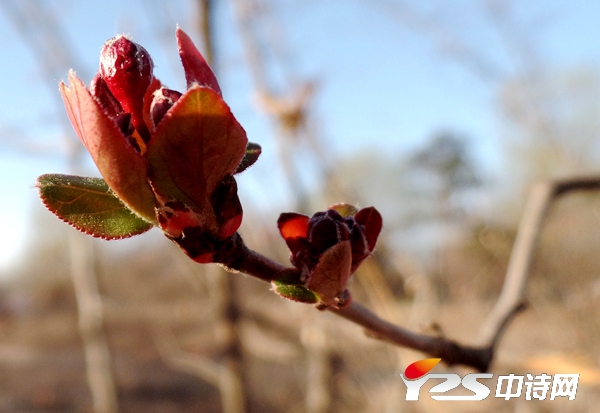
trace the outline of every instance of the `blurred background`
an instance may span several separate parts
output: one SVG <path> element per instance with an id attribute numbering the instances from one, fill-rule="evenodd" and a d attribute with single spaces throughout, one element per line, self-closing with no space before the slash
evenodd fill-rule
<path id="1" fill-rule="evenodd" d="M 312 213 L 339 202 L 379 208 L 385 224 L 376 254 L 364 263 L 349 285 L 355 299 L 385 318 L 420 332 L 445 335 L 463 343 L 477 344 L 478 331 L 500 292 L 528 187 L 538 179 L 600 174 L 600 3 L 587 1 L 417 0 L 226 0 L 136 1 L 0 0 L 0 172 L 3 230 L 0 234 L 0 412 L 312 412 L 593 412 L 600 401 L 599 345 L 600 197 L 595 192 L 568 195 L 553 205 L 537 246 L 527 290 L 528 309 L 509 326 L 491 369 L 494 374 L 580 373 L 577 400 L 538 401 L 489 399 L 478 403 L 404 402 L 405 388 L 398 375 L 409 364 L 425 356 L 366 338 L 359 327 L 329 314 L 276 297 L 264 283 L 211 266 L 194 264 L 156 230 L 133 239 L 113 242 L 87 239 L 43 209 L 33 186 L 38 175 L 54 172 L 99 175 L 68 123 L 57 87 L 71 68 L 87 83 L 96 72 L 101 44 L 118 33 L 125 33 L 149 51 L 156 65 L 155 75 L 173 90 L 186 88 L 174 37 L 176 24 L 189 33 L 215 68 L 225 98 L 252 141 L 263 146 L 261 160 L 238 179 L 245 218 L 240 233 L 250 247 L 285 264 L 289 256 L 274 224 L 282 211 Z"/>

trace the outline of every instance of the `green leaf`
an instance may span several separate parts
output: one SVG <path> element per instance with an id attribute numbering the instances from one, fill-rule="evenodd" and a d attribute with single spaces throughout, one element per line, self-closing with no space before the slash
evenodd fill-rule
<path id="1" fill-rule="evenodd" d="M 56 174 L 47 174 L 39 177 L 36 183 L 42 201 L 48 209 L 61 219 L 79 230 L 92 236 L 107 239 L 117 239 L 129 237 L 143 233 L 154 226 L 140 218 L 128 209 L 122 201 L 115 196 L 103 179 Z"/>
<path id="2" fill-rule="evenodd" d="M 255 163 L 260 155 L 262 151 L 261 147 L 257 144 L 252 142 L 248 142 L 245 154 L 240 163 L 237 167 L 234 173 L 235 174 L 242 172 Z"/>
<path id="3" fill-rule="evenodd" d="M 317 295 L 302 285 L 294 284 L 289 284 L 279 281 L 272 281 L 273 291 L 279 295 L 283 297 L 293 301 L 305 303 L 309 303 L 313 304 L 319 302 Z"/>

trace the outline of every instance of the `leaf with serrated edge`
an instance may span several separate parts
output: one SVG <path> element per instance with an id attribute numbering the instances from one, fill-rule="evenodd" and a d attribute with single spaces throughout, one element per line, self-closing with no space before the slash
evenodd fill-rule
<path id="1" fill-rule="evenodd" d="M 115 196 L 103 179 L 56 174 L 47 174 L 39 177 L 36 183 L 40 197 L 47 208 L 61 219 L 81 231 L 95 237 L 107 239 L 117 239 L 130 237 L 148 231 L 153 225 L 141 219 L 127 208 L 120 199 Z"/>

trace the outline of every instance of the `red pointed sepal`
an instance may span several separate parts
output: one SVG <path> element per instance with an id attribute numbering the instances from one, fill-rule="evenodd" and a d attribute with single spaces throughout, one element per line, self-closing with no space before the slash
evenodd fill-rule
<path id="1" fill-rule="evenodd" d="M 202 86 L 211 88 L 220 95 L 222 94 L 218 82 L 214 73 L 204 58 L 198 50 L 189 36 L 182 30 L 178 27 L 176 31 L 176 35 L 179 53 L 184 69 L 188 90 L 195 84 Z"/>

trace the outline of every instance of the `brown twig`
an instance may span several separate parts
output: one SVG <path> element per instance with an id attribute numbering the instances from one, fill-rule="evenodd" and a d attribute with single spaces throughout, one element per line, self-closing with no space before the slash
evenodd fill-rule
<path id="1" fill-rule="evenodd" d="M 330 307 L 329 311 L 364 327 L 375 337 L 398 345 L 412 348 L 422 351 L 435 357 L 442 357 L 447 364 L 461 364 L 469 366 L 480 371 L 486 371 L 493 357 L 493 346 L 477 347 L 464 346 L 442 337 L 433 337 L 414 333 L 381 319 L 374 313 L 356 303 L 352 303 L 349 307 L 338 309 Z M 296 268 L 285 267 L 247 248 L 239 234 L 235 234 L 224 248 L 215 256 L 215 260 L 230 269 L 243 272 L 268 282 L 281 278 L 284 273 L 299 272 Z"/>
<path id="2" fill-rule="evenodd" d="M 376 338 L 390 342 L 403 347 L 407 347 L 424 352 L 434 357 L 442 358 L 448 365 L 459 364 L 469 366 L 479 371 L 486 371 L 492 361 L 494 350 L 493 346 L 475 347 L 462 345 L 443 337 L 435 337 L 415 333 L 381 319 L 374 313 L 357 303 L 353 302 L 348 307 L 340 309 L 330 307 L 329 311 L 364 327 Z"/>
<path id="3" fill-rule="evenodd" d="M 482 326 L 480 333 L 481 341 L 494 346 L 499 340 L 504 327 L 516 312 L 524 307 L 524 296 L 527 278 L 532 260 L 535 246 L 543 225 L 544 219 L 551 204 L 559 197 L 569 192 L 577 190 L 596 190 L 600 188 L 600 177 L 590 176 L 551 181 L 544 181 L 534 184 L 530 190 L 508 266 L 505 282 L 500 296 L 494 308 Z"/>
<path id="4" fill-rule="evenodd" d="M 157 348 L 163 360 L 168 364 L 175 369 L 193 374 L 219 388 L 221 395 L 223 412 L 244 412 L 243 388 L 239 377 L 234 370 L 226 362 L 222 363 L 215 362 L 209 358 L 194 354 L 184 351 L 180 348 L 172 331 L 166 328 L 156 330 L 153 337 Z"/>
<path id="5" fill-rule="evenodd" d="M 576 190 L 594 190 L 600 188 L 600 177 L 584 177 L 553 181 L 544 181 L 533 186 L 531 190 L 512 253 L 503 290 L 496 306 L 483 326 L 481 335 L 485 344 L 480 346 L 463 345 L 443 337 L 437 337 L 414 333 L 380 318 L 374 313 L 357 303 L 351 303 L 348 307 L 342 308 L 328 307 L 329 311 L 365 328 L 373 337 L 406 347 L 421 351 L 434 357 L 440 357 L 449 365 L 458 364 L 469 366 L 480 371 L 488 370 L 500 339 L 512 319 L 525 308 L 523 298 L 527 277 L 535 246 L 547 211 L 552 201 L 568 192 Z M 284 272 L 297 272 L 297 269 L 285 267 L 249 249 L 238 234 L 235 234 L 228 243 L 215 257 L 215 261 L 223 264 L 228 268 L 246 273 L 268 282 L 280 278 Z"/>

